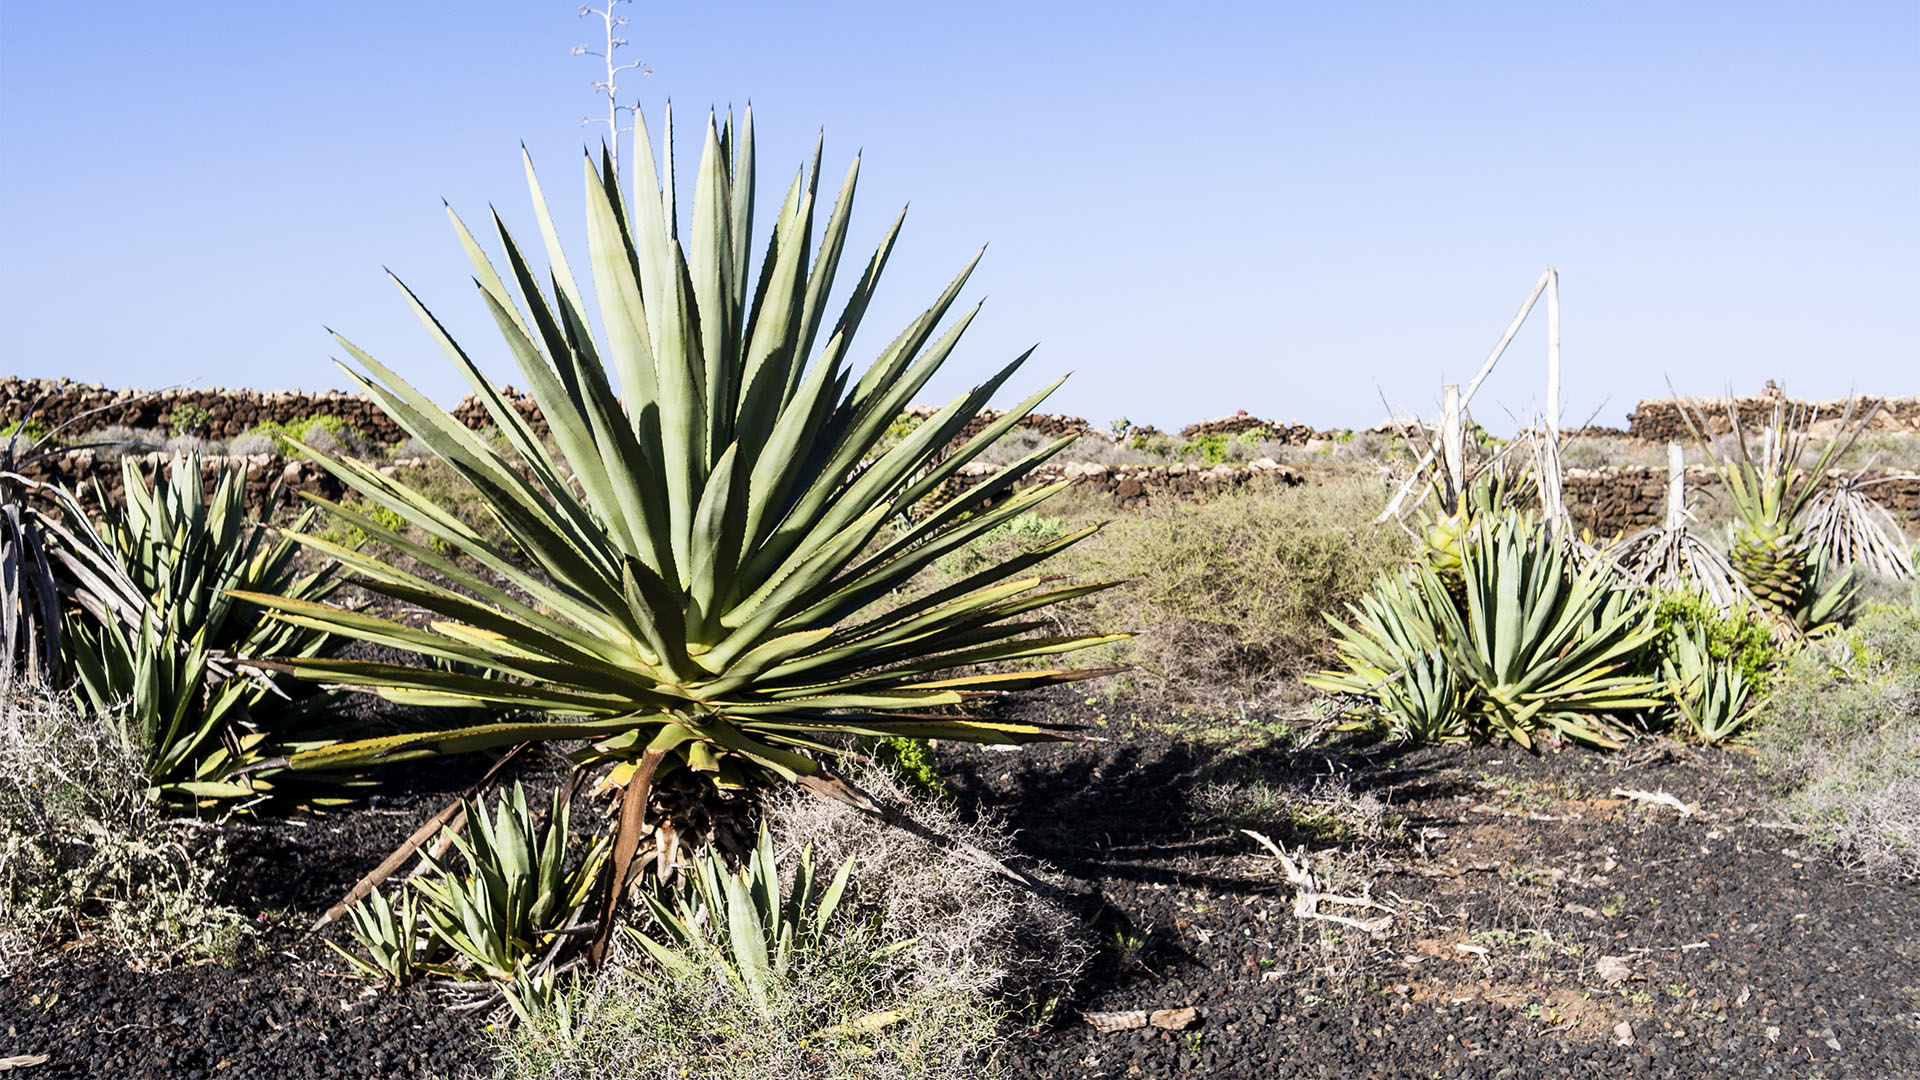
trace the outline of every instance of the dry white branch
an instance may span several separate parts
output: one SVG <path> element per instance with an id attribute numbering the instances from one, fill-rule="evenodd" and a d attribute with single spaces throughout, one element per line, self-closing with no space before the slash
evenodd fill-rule
<path id="1" fill-rule="evenodd" d="M 1488 358 L 1461 394 L 1460 407 L 1463 411 L 1468 407 L 1475 392 L 1494 367 L 1547 287 L 1555 272 L 1549 268 L 1542 275 Z M 1406 481 L 1401 486 L 1374 524 L 1381 524 L 1398 517 L 1402 504 L 1437 456 L 1439 448 L 1434 446 L 1429 448 Z"/>
<path id="2" fill-rule="evenodd" d="M 1616 797 L 1625 798 L 1640 804 L 1668 806 L 1676 810 L 1683 819 L 1691 816 L 1699 810 L 1697 804 L 1688 804 L 1666 791 L 1652 792 L 1615 788 L 1611 794 Z"/>
<path id="3" fill-rule="evenodd" d="M 1355 898 L 1321 892 L 1310 870 L 1310 865 L 1303 848 L 1297 862 L 1269 838 L 1253 830 L 1243 829 L 1242 832 L 1267 849 L 1279 862 L 1295 890 L 1294 915 L 1302 919 L 1317 919 L 1354 927 L 1372 933 L 1382 933 L 1394 923 L 1394 913 L 1391 908 L 1365 897 Z M 1380 910 L 1386 914 L 1376 919 L 1361 919 L 1317 910 L 1321 902 Z"/>

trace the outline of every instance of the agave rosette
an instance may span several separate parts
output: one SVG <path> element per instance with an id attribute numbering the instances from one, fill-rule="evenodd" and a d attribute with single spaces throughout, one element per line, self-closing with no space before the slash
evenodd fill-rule
<path id="1" fill-rule="evenodd" d="M 612 780 L 623 784 L 643 760 L 693 768 L 726 785 L 815 774 L 823 735 L 842 732 L 1016 743 L 1059 736 L 1037 725 L 971 717 L 950 709 L 977 695 L 1079 679 L 1097 671 L 1029 668 L 982 675 L 979 666 L 1072 652 L 1119 636 L 1034 636 L 1043 624 L 1021 616 L 1105 586 L 1055 584 L 1029 569 L 1095 530 L 1081 530 L 908 602 L 889 601 L 919 570 L 1052 495 L 1061 483 L 1016 490 L 1016 483 L 1070 442 L 1063 438 L 1006 467 L 930 513 L 909 512 L 1034 409 L 1050 385 L 951 449 L 1024 355 L 889 446 L 888 428 L 952 352 L 977 307 L 942 329 L 973 263 L 856 378 L 848 354 L 901 227 L 896 218 L 830 324 L 825 309 L 844 247 L 859 161 L 855 160 L 814 248 L 819 152 L 788 188 L 756 277 L 750 274 L 755 156 L 750 114 L 738 127 L 709 120 L 685 237 L 678 228 L 670 115 L 659 169 L 644 125 L 637 125 L 633 191 L 624 194 L 609 155 L 585 166 L 591 290 L 604 336 L 592 331 L 586 297 L 569 267 L 529 161 L 527 175 L 550 269 L 544 279 L 496 213 L 504 276 L 451 209 L 481 292 L 543 416 L 557 454 L 403 284 L 400 291 L 487 409 L 500 443 L 469 429 L 371 356 L 340 338 L 359 366 L 348 374 L 396 420 L 474 486 L 511 542 L 497 546 L 436 502 L 365 462 L 307 451 L 362 498 L 412 526 L 398 531 L 337 503 L 315 501 L 421 567 L 418 573 L 313 536 L 295 538 L 349 566 L 370 589 L 427 614 L 423 624 L 273 596 L 248 596 L 287 621 L 414 652 L 441 666 L 304 658 L 286 666 L 309 679 L 373 689 L 394 701 L 528 714 L 489 723 L 354 742 L 295 754 L 293 768 L 334 768 L 542 740 L 590 740 L 583 761 L 618 761 Z"/>
<path id="2" fill-rule="evenodd" d="M 327 598 L 340 584 L 331 566 L 303 574 L 294 564 L 294 530 L 272 544 L 247 510 L 241 474 L 221 468 L 209 494 L 200 457 L 175 454 L 167 472 L 149 483 L 133 459 L 122 459 L 123 507 L 94 487 L 101 518 L 97 526 L 78 517 L 63 532 L 69 570 L 77 579 L 75 608 L 67 617 L 65 638 L 77 694 L 94 710 L 123 718 L 145 750 L 148 777 L 156 794 L 173 802 L 230 799 L 265 793 L 273 784 L 257 767 L 272 755 L 327 742 L 325 733 L 299 729 L 305 711 L 262 669 L 242 670 L 234 658 L 288 659 L 316 656 L 330 641 L 322 630 L 277 622 L 238 598 L 258 592 L 308 604 Z"/>
<path id="3" fill-rule="evenodd" d="M 1451 662 L 1476 689 L 1472 704 L 1487 727 L 1530 747 L 1534 731 L 1551 728 L 1570 738 L 1596 745 L 1617 746 L 1598 718 L 1661 704 L 1658 681 L 1637 671 L 1636 659 L 1656 636 L 1653 607 L 1600 563 L 1575 570 L 1566 551 L 1542 526 L 1516 514 L 1485 526 L 1469 540 L 1464 557 L 1464 606 L 1441 604 L 1442 583 L 1430 577 L 1423 580 L 1442 625 L 1441 643 Z"/>

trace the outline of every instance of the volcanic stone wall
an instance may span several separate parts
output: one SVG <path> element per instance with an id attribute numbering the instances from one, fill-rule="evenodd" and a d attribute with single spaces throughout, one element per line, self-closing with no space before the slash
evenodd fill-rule
<path id="1" fill-rule="evenodd" d="M 210 496 L 225 469 L 243 473 L 247 506 L 257 515 L 266 516 L 272 508 L 301 504 L 297 492 L 309 492 L 338 501 L 346 491 L 340 482 L 311 461 L 264 455 L 202 458 L 204 489 Z M 64 486 L 78 495 L 84 507 L 95 504 L 95 484 L 108 502 L 124 506 L 124 476 L 122 458 L 98 454 L 92 449 L 83 448 L 44 456 L 25 464 L 17 472 L 31 482 Z M 158 452 L 144 455 L 128 455 L 151 486 L 156 473 L 163 473 L 172 459 L 170 454 Z M 387 466 L 381 470 L 389 475 L 406 466 Z M 279 503 L 268 503 L 278 487 Z"/>
<path id="2" fill-rule="evenodd" d="M 1657 442 L 1688 441 L 1692 437 L 1681 412 L 1681 406 L 1671 398 L 1640 401 L 1629 415 L 1629 436 Z M 1736 399 L 1735 405 L 1743 426 L 1752 431 L 1771 421 L 1776 405 L 1784 403 L 1788 408 L 1816 413 L 1817 422 L 1836 421 L 1848 410 L 1848 400 L 1812 402 L 1796 401 L 1776 393 L 1766 393 Z M 1855 416 L 1860 416 L 1877 403 L 1881 407 L 1870 425 L 1873 430 L 1920 433 L 1920 397 L 1882 398 L 1863 396 L 1855 400 Z M 1711 398 L 1683 398 L 1684 406 L 1697 417 L 1703 415 L 1712 435 L 1726 434 L 1733 428 L 1723 399 Z"/>
<path id="3" fill-rule="evenodd" d="M 1663 467 L 1621 466 L 1598 469 L 1567 469 L 1563 481 L 1563 492 L 1575 523 L 1603 537 L 1657 525 L 1665 520 L 1668 474 Z M 1874 484 L 1870 495 L 1911 528 L 1920 525 L 1920 477 L 1887 471 L 1887 482 Z M 1699 498 L 1716 500 L 1722 498 L 1720 474 L 1705 466 L 1690 466 L 1687 471 L 1688 493 Z"/>
<path id="4" fill-rule="evenodd" d="M 1050 438 L 1057 438 L 1068 435 L 1107 437 L 1105 433 L 1093 428 L 1084 418 L 1064 415 L 1034 413 L 1027 416 L 1018 426 Z M 983 411 L 963 428 L 956 441 L 971 438 L 1005 415 L 1002 411 L 988 409 Z M 910 405 L 903 411 L 907 417 L 923 422 L 940 412 L 937 407 L 923 405 Z"/>
<path id="5" fill-rule="evenodd" d="M 1206 435 L 1238 435 L 1247 431 L 1260 430 L 1266 432 L 1266 438 L 1294 446 L 1301 446 L 1314 439 L 1331 437 L 1331 432 L 1323 433 L 1303 424 L 1267 420 L 1242 412 L 1234 416 L 1213 419 L 1186 426 L 1181 432 L 1181 440 L 1189 442 Z"/>
<path id="6" fill-rule="evenodd" d="M 232 439 L 267 421 L 287 423 L 317 415 L 336 416 L 377 441 L 391 443 L 406 436 L 370 398 L 338 391 L 311 393 L 292 391 L 271 392 L 216 388 L 174 388 L 155 391 L 110 390 L 98 384 L 80 384 L 72 380 L 0 378 L 0 424 L 32 416 L 52 428 L 73 421 L 72 434 L 84 433 L 115 425 L 174 432 L 177 420 L 191 434 L 212 439 Z"/>
<path id="7" fill-rule="evenodd" d="M 1126 464 L 1113 466 L 1080 462 L 1043 465 L 1021 481 L 1021 487 L 1072 479 L 1079 487 L 1107 494 L 1121 507 L 1138 507 L 1159 499 L 1202 500 L 1263 483 L 1275 483 L 1290 486 L 1306 482 L 1300 470 L 1263 458 L 1247 464 L 1208 467 L 1177 463 L 1165 465 Z M 967 465 L 943 487 L 942 494 L 948 499 L 991 477 L 1001 467 L 975 462 Z"/>

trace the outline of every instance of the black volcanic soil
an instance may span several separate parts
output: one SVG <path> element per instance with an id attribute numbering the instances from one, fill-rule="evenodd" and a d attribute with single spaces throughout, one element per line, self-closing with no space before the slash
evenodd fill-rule
<path id="1" fill-rule="evenodd" d="M 1650 745 L 1615 755 L 1576 750 L 1533 756 L 1509 746 L 1410 749 L 1358 744 L 1298 750 L 1282 725 L 1152 716 L 1057 695 L 1038 706 L 1107 740 L 1004 751 L 942 747 L 937 755 L 965 805 L 1002 814 L 1018 829 L 1021 850 L 1063 871 L 1102 950 L 1079 994 L 1008 1046 L 1004 1057 L 1019 1077 L 1920 1077 L 1920 887 L 1858 879 L 1771 820 L 1766 786 L 1746 754 Z M 68 952 L 0 987 L 0 1055 L 48 1055 L 22 1077 L 471 1077 L 490 1071 L 480 1017 L 447 1012 L 431 990 L 376 996 L 343 975 L 341 962 L 300 928 L 471 777 L 466 767 L 442 765 L 414 772 L 415 794 L 352 810 L 240 825 L 230 838 L 236 904 L 260 915 L 261 930 L 230 968 L 210 963 L 141 974 L 107 957 Z M 1325 912 L 1393 922 L 1380 932 L 1295 916 L 1295 891 L 1278 862 L 1240 829 L 1254 829 L 1306 859 L 1323 892 L 1370 896 L 1382 909 L 1321 904 Z M 1391 823 L 1357 831 L 1259 796 L 1333 784 L 1385 803 Z M 1182 1032 L 1145 1028 L 1100 1034 L 1083 1013 L 1191 1007 L 1201 1020 Z M 1690 811 L 1614 795 L 1617 790 L 1671 794 Z"/>
<path id="2" fill-rule="evenodd" d="M 1061 1006 L 1052 1024 L 1017 1041 L 1008 1057 L 1020 1077 L 1502 1077 L 1920 1077 L 1920 887 L 1860 879 L 1829 862 L 1771 819 L 1766 785 L 1748 754 L 1648 745 L 1613 754 L 1574 750 L 1535 756 L 1509 746 L 1402 749 L 1377 745 L 1291 753 L 1257 726 L 1194 725 L 1182 736 L 1162 717 L 1151 732 L 1117 717 L 1104 731 L 1113 742 L 1028 748 L 1017 755 L 968 749 L 954 770 L 969 799 L 998 808 L 1023 828 L 1022 847 L 1082 884 L 1103 954 L 1077 1001 Z M 1322 822 L 1232 797 L 1261 783 L 1303 791 L 1331 781 L 1384 802 L 1400 826 L 1381 838 L 1337 835 Z M 1250 827 L 1297 853 L 1304 845 L 1323 892 L 1370 896 L 1393 915 L 1381 934 L 1294 915 L 1294 889 L 1280 867 L 1241 827 Z M 1081 1012 L 1193 1008 L 1204 1018 L 1188 1031 L 1097 1032 Z M 1672 795 L 1689 810 L 1617 795 L 1616 790 Z M 1384 911 L 1322 903 L 1320 910 L 1367 919 Z M 1193 804 L 1208 785 L 1220 785 L 1209 809 Z"/>

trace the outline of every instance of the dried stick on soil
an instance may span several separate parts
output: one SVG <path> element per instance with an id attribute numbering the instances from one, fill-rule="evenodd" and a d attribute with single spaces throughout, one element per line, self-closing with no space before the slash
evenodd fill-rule
<path id="1" fill-rule="evenodd" d="M 464 826 L 464 803 L 486 788 L 504 767 L 520 755 L 531 744 L 523 743 L 508 751 L 473 785 L 458 798 L 426 821 L 370 873 L 359 880 L 346 895 L 309 928 L 308 933 L 313 933 L 344 914 L 353 905 L 364 899 L 391 875 L 444 825 L 456 832 Z M 449 825 L 458 815 L 459 821 Z"/>
<path id="2" fill-rule="evenodd" d="M 1294 913 L 1297 918 L 1323 920 L 1354 927 L 1370 933 L 1379 933 L 1390 927 L 1395 919 L 1392 909 L 1371 899 L 1346 897 L 1320 892 L 1303 849 L 1298 864 L 1269 838 L 1252 830 L 1242 829 L 1244 833 L 1266 848 L 1279 862 L 1296 890 Z M 1361 919 L 1319 911 L 1318 906 L 1322 901 L 1384 911 L 1386 915 L 1373 919 Z"/>

